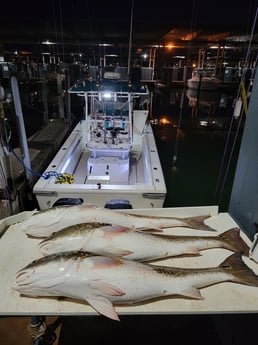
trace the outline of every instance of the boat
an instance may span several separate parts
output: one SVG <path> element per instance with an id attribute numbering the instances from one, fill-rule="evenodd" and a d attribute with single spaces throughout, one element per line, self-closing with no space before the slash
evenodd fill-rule
<path id="1" fill-rule="evenodd" d="M 191 78 L 187 80 L 187 87 L 190 89 L 201 90 L 205 90 L 209 91 L 212 90 L 216 90 L 219 88 L 220 84 L 220 79 L 213 75 L 213 69 L 209 70 L 210 69 L 201 69 L 197 68 L 193 70 Z"/>
<path id="2" fill-rule="evenodd" d="M 82 118 L 74 128 L 33 188 L 33 192 L 42 211 L 55 205 L 87 203 L 110 208 L 142 208 L 163 207 L 166 194 L 166 186 L 153 131 L 149 118 L 151 96 L 148 86 L 140 81 L 133 81 L 125 77 L 125 73 L 120 73 L 119 67 L 103 67 L 98 69 L 95 77 L 90 76 L 84 80 L 78 81 L 67 90 L 70 95 L 79 95 L 84 101 Z"/>
<path id="3" fill-rule="evenodd" d="M 186 91 L 186 95 L 188 99 L 190 108 L 191 107 L 195 107 L 199 105 L 208 106 L 212 105 L 210 104 L 214 104 L 214 105 L 218 102 L 219 96 L 219 94 L 217 90 L 209 90 L 209 92 L 206 92 L 206 90 L 199 90 L 192 88 L 188 88 Z"/>

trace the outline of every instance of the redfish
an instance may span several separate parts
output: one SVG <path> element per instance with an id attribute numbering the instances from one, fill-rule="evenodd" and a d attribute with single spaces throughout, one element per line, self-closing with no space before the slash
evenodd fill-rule
<path id="1" fill-rule="evenodd" d="M 195 299 L 203 299 L 199 289 L 223 282 L 233 282 L 258 287 L 258 277 L 243 261 L 240 253 L 234 253 L 218 266 L 207 268 L 182 268 L 161 266 L 118 258 L 101 256 L 90 256 L 84 252 L 68 252 L 48 256 L 35 260 L 17 273 L 13 288 L 24 295 L 33 297 L 42 296 L 48 297 L 53 296 L 60 296 L 85 301 L 99 313 L 115 320 L 120 320 L 114 305 L 139 303 L 145 301 L 149 301 L 154 298 L 167 298 L 174 295 L 179 295 Z"/>
<path id="2" fill-rule="evenodd" d="M 35 213 L 30 218 L 23 221 L 20 224 L 21 229 L 25 231 L 27 235 L 35 237 L 47 237 L 53 233 L 71 225 L 90 222 L 101 223 L 124 226 L 134 229 L 145 229 L 150 228 L 160 230 L 163 228 L 178 227 L 187 227 L 202 230 L 206 230 L 215 231 L 203 222 L 211 216 L 197 216 L 185 218 L 149 216 L 129 213 L 130 212 L 119 212 L 110 209 L 87 205 L 81 204 L 83 205 L 67 206 L 59 206 L 55 207 Z"/>
<path id="3" fill-rule="evenodd" d="M 242 252 L 247 256 L 249 252 L 249 248 L 241 237 L 239 228 L 233 228 L 217 236 L 181 236 L 152 234 L 141 231 L 133 231 L 127 228 L 118 226 L 104 226 L 92 228 L 87 223 L 68 227 L 53 234 L 39 243 L 40 250 L 42 254 L 47 255 L 70 250 L 74 251 L 79 250 L 85 251 L 99 255 L 110 255 L 122 257 L 132 260 L 147 261 L 185 254 L 199 254 L 201 250 L 212 248 L 224 248 L 236 252 Z"/>

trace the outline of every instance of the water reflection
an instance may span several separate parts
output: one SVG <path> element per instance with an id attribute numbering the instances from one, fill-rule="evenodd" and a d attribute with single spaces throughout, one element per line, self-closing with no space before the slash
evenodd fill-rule
<path id="1" fill-rule="evenodd" d="M 154 131 L 167 186 L 167 196 L 164 207 L 176 207 L 214 205 L 219 205 L 220 210 L 227 211 L 238 153 L 241 139 L 242 131 L 236 132 L 241 119 L 233 119 L 234 107 L 237 89 L 230 89 L 211 91 L 203 91 L 198 94 L 196 90 L 180 88 L 166 88 L 154 93 L 153 113 Z"/>
<path id="2" fill-rule="evenodd" d="M 215 91 L 201 91 L 189 89 L 186 91 L 186 95 L 189 101 L 189 106 L 192 110 L 192 119 L 195 126 L 200 127 L 204 127 L 222 129 L 228 129 L 232 115 L 232 111 L 234 104 L 234 100 L 235 98 L 233 94 L 223 92 Z"/>
<path id="3" fill-rule="evenodd" d="M 233 114 L 236 95 L 238 90 L 232 89 L 208 91 L 199 91 L 194 89 L 176 88 L 167 88 L 165 89 L 159 89 L 156 93 L 154 90 L 153 120 L 155 124 L 163 126 L 165 125 L 170 126 L 177 127 L 181 114 L 182 118 L 182 125 L 190 125 L 193 127 L 204 127 L 218 129 L 228 129 Z"/>

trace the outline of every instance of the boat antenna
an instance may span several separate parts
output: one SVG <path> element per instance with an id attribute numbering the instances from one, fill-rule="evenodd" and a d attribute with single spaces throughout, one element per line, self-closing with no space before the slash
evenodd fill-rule
<path id="1" fill-rule="evenodd" d="M 131 58 L 131 53 L 132 39 L 132 35 L 133 19 L 134 4 L 134 0 L 132 0 L 131 5 L 131 11 L 130 28 L 129 44 L 128 61 L 128 72 L 127 70 L 128 79 L 130 79 L 130 74 Z"/>
<path id="2" fill-rule="evenodd" d="M 60 23 L 60 31 L 61 39 L 62 53 L 63 63 L 65 63 L 65 50 L 64 46 L 65 48 L 64 41 L 64 32 L 63 19 L 63 15 L 62 11 L 63 11 L 62 5 L 62 1 L 60 0 L 59 1 L 59 7 Z"/>
<path id="3" fill-rule="evenodd" d="M 178 123 L 176 134 L 175 142 L 172 160 L 172 164 L 171 166 L 174 171 L 176 170 L 177 158 L 178 160 L 179 143 L 180 135 L 182 132 L 181 126 L 182 126 L 183 109 L 184 99 L 186 91 L 186 86 L 184 82 L 184 86 L 181 94 L 180 105 L 180 109 Z M 193 31 L 194 31 L 196 27 L 196 23 L 199 6 L 199 1 L 197 0 L 192 2 L 194 3 L 193 4 L 191 22 L 190 32 L 191 38 L 193 35 Z M 189 65 L 190 55 L 190 50 L 191 40 L 188 41 L 187 58 L 187 66 Z"/>

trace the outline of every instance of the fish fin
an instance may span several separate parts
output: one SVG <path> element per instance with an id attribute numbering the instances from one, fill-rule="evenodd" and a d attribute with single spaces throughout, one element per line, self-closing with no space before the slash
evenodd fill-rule
<path id="1" fill-rule="evenodd" d="M 111 225 L 106 226 L 100 227 L 100 229 L 98 229 L 103 231 L 103 237 L 105 238 L 109 238 L 114 236 L 119 235 L 129 230 L 129 228 L 121 226 Z"/>
<path id="2" fill-rule="evenodd" d="M 208 225 L 204 223 L 205 220 L 211 217 L 209 216 L 205 215 L 207 216 L 196 216 L 185 218 L 184 218 L 181 220 L 187 223 L 186 227 L 188 227 L 199 230 L 216 231 L 216 230 L 212 228 Z"/>
<path id="3" fill-rule="evenodd" d="M 109 256 L 95 256 L 94 261 L 94 269 L 115 267 L 118 266 L 123 265 L 124 263 L 123 259 L 113 257 Z"/>
<path id="4" fill-rule="evenodd" d="M 91 281 L 89 284 L 92 289 L 96 291 L 100 292 L 101 295 L 114 296 L 120 296 L 125 295 L 125 292 L 117 287 L 111 284 L 99 279 L 98 279 Z"/>
<path id="5" fill-rule="evenodd" d="M 196 247 L 190 247 L 189 249 L 188 247 L 186 254 L 197 255 L 201 255 L 200 250 Z"/>
<path id="6" fill-rule="evenodd" d="M 204 299 L 204 298 L 201 294 L 199 290 L 199 289 L 193 287 L 189 288 L 191 289 L 185 290 L 182 292 L 180 292 L 180 296 L 181 295 L 192 298 L 202 300 L 200 299 Z"/>
<path id="7" fill-rule="evenodd" d="M 121 296 L 125 294 L 125 292 L 118 288 L 113 285 L 103 281 L 104 280 L 94 280 L 90 282 L 90 286 L 93 290 L 95 295 L 97 293 L 101 295 L 96 296 L 92 296 L 85 298 L 90 305 L 98 312 L 103 315 L 111 319 L 119 321 L 119 318 L 115 310 L 113 305 L 107 296 Z"/>
<path id="8" fill-rule="evenodd" d="M 258 286 L 258 277 L 245 263 L 242 259 L 242 253 L 237 252 L 231 255 L 226 259 L 219 265 L 219 268 L 221 268 L 227 273 L 232 275 L 232 278 L 228 280 L 231 281 L 239 283 L 246 285 L 254 286 Z"/>
<path id="9" fill-rule="evenodd" d="M 120 257 L 124 257 L 128 255 L 133 254 L 134 252 L 129 250 L 118 248 L 112 246 L 108 246 L 104 248 L 103 249 L 103 255 L 110 255 Z"/>
<path id="10" fill-rule="evenodd" d="M 242 255 L 248 256 L 249 254 L 249 249 L 250 249 L 246 243 L 242 238 L 240 235 L 240 229 L 237 227 L 233 227 L 235 228 L 232 228 L 219 235 L 219 237 L 223 242 L 224 243 L 226 248 L 235 252 L 241 252 L 244 254 Z"/>
<path id="11" fill-rule="evenodd" d="M 120 321 L 119 317 L 112 303 L 106 298 L 102 296 L 92 296 L 91 298 L 87 297 L 87 301 L 98 313 L 116 321 Z"/>

